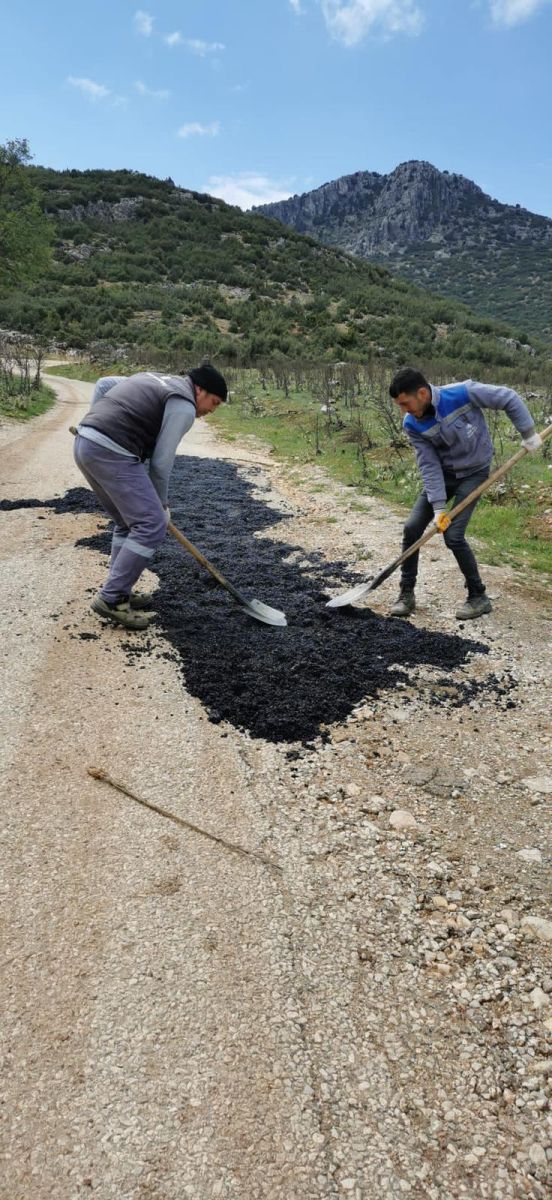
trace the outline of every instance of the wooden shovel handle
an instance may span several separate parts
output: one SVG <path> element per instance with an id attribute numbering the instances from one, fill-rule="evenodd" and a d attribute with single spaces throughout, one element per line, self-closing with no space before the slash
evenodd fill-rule
<path id="1" fill-rule="evenodd" d="M 185 548 L 208 573 L 243 606 L 247 606 L 248 602 L 237 590 L 218 570 L 215 566 L 208 561 L 205 557 L 185 536 L 170 520 L 167 526 L 168 532 Z"/>

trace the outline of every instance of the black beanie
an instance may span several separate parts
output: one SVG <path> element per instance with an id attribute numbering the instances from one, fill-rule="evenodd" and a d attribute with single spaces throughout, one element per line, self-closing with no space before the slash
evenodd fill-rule
<path id="1" fill-rule="evenodd" d="M 195 384 L 221 399 L 222 401 L 226 401 L 228 392 L 227 384 L 224 378 L 214 367 L 209 364 L 205 364 L 188 372 L 189 376 Z"/>

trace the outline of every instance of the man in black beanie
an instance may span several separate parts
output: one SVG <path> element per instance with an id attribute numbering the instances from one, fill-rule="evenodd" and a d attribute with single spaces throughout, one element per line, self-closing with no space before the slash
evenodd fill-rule
<path id="1" fill-rule="evenodd" d="M 129 629 L 146 629 L 153 615 L 144 611 L 152 598 L 131 590 L 165 536 L 169 513 L 167 502 L 169 480 L 179 442 L 192 426 L 196 416 L 206 416 L 227 400 L 227 384 L 222 375 L 210 364 L 205 364 L 182 376 L 145 372 L 126 377 L 107 377 L 97 381 L 90 410 L 78 425 L 74 453 L 76 463 L 114 523 L 109 576 L 92 603 L 92 610 L 103 618 Z M 149 470 L 143 465 L 149 459 Z"/>

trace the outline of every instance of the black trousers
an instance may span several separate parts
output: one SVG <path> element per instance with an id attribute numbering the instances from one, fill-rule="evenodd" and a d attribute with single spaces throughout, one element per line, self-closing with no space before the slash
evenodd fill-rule
<path id="1" fill-rule="evenodd" d="M 447 546 L 453 553 L 465 579 L 469 595 L 481 595 L 485 590 L 474 554 L 465 537 L 466 529 L 477 503 L 476 499 L 454 520 L 443 536 Z M 407 549 L 422 535 L 434 517 L 434 511 L 424 491 L 418 498 L 404 527 L 403 538 L 403 552 Z M 452 473 L 444 473 L 447 499 L 454 497 L 455 503 L 459 503 L 473 490 L 488 478 L 490 467 L 459 479 Z M 401 567 L 401 586 L 410 589 L 414 588 L 417 578 L 419 554 L 417 551 Z"/>

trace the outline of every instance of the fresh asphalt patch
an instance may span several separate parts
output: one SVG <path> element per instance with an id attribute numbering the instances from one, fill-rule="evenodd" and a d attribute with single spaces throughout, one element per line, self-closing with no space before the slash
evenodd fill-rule
<path id="1" fill-rule="evenodd" d="M 330 561 L 301 547 L 262 535 L 291 517 L 288 511 L 276 508 L 258 493 L 263 473 L 249 469 L 247 478 L 230 462 L 191 457 L 177 458 L 171 478 L 171 519 L 248 599 L 255 598 L 286 612 L 288 628 L 271 628 L 249 619 L 207 573 L 168 536 L 158 552 L 151 568 L 159 574 L 159 589 L 155 592 L 155 641 L 147 631 L 133 635 L 122 644 L 129 658 L 145 668 L 148 658 L 162 656 L 173 660 L 182 674 L 186 690 L 200 700 L 213 723 L 228 722 L 258 738 L 274 742 L 312 742 L 318 737 L 327 738 L 327 727 L 345 720 L 361 702 L 390 693 L 394 700 L 415 688 L 418 670 L 430 673 L 431 683 L 423 688 L 423 704 L 439 706 L 459 707 L 487 696 L 493 704 L 512 708 L 512 680 L 491 675 L 482 680 L 470 678 L 470 660 L 489 651 L 484 642 L 418 628 L 407 621 L 379 616 L 368 608 L 330 611 L 324 606 L 331 592 L 362 579 L 345 561 Z M 0 509 L 48 508 L 57 513 L 97 511 L 96 499 L 87 488 L 74 488 L 50 500 L 2 501 Z M 76 542 L 80 547 L 109 554 L 109 526 L 101 524 L 98 534 Z M 168 648 L 160 649 L 159 633 Z"/>

